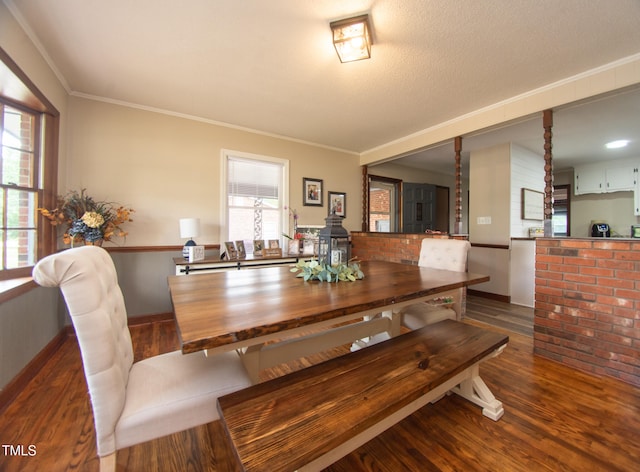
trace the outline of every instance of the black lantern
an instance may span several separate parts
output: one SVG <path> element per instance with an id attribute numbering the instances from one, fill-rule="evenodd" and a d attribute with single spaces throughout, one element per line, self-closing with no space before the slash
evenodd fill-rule
<path id="1" fill-rule="evenodd" d="M 342 227 L 342 217 L 333 214 L 325 219 L 327 225 L 319 231 L 319 251 L 318 256 L 320 262 L 329 265 L 347 264 L 350 259 L 350 244 L 348 231 Z"/>

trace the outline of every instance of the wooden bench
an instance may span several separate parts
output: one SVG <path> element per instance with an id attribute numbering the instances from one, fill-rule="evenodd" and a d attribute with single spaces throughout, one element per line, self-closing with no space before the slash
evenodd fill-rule
<path id="1" fill-rule="evenodd" d="M 265 471 L 322 470 L 428 403 L 437 401 L 448 392 L 452 391 L 483 407 L 483 414 L 497 421 L 503 414 L 502 404 L 492 394 L 479 376 L 478 366 L 481 362 L 500 353 L 508 343 L 508 336 L 450 320 L 446 320 L 363 349 L 246 389 L 218 398 L 218 406 L 223 426 L 238 459 L 240 470 Z"/>

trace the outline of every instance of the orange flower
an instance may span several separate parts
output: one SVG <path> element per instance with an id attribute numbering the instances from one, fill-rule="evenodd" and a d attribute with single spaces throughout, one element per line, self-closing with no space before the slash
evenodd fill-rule
<path id="1" fill-rule="evenodd" d="M 66 195 L 58 197 L 56 209 L 37 208 L 43 217 L 47 218 L 54 227 L 65 223 L 67 227 L 63 235 L 63 243 L 70 244 L 85 241 L 93 243 L 98 240 L 110 241 L 113 236 L 125 237 L 128 233 L 122 230 L 121 225 L 126 222 L 131 222 L 130 214 L 135 210 L 121 206 L 116 207 L 110 202 L 98 202 L 86 194 L 86 188 L 78 192 L 73 190 Z"/>

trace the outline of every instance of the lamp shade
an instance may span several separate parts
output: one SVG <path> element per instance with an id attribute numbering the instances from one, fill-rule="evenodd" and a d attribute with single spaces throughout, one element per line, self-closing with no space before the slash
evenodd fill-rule
<path id="1" fill-rule="evenodd" d="M 183 218 L 179 220 L 180 228 L 180 238 L 192 238 L 200 236 L 200 222 L 199 218 Z"/>

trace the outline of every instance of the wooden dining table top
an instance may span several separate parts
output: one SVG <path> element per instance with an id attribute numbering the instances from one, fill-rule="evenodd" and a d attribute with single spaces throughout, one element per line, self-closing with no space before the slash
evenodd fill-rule
<path id="1" fill-rule="evenodd" d="M 387 308 L 396 304 L 487 281 L 489 276 L 470 273 L 431 269 L 412 265 L 381 261 L 366 261 L 359 264 L 366 277 L 358 281 L 333 283 L 316 281 L 305 281 L 292 273 L 290 266 L 282 266 L 183 276 L 169 276 L 168 282 L 181 348 L 184 353 L 227 346 L 231 349 L 240 342 L 262 337 L 379 308 Z"/>

